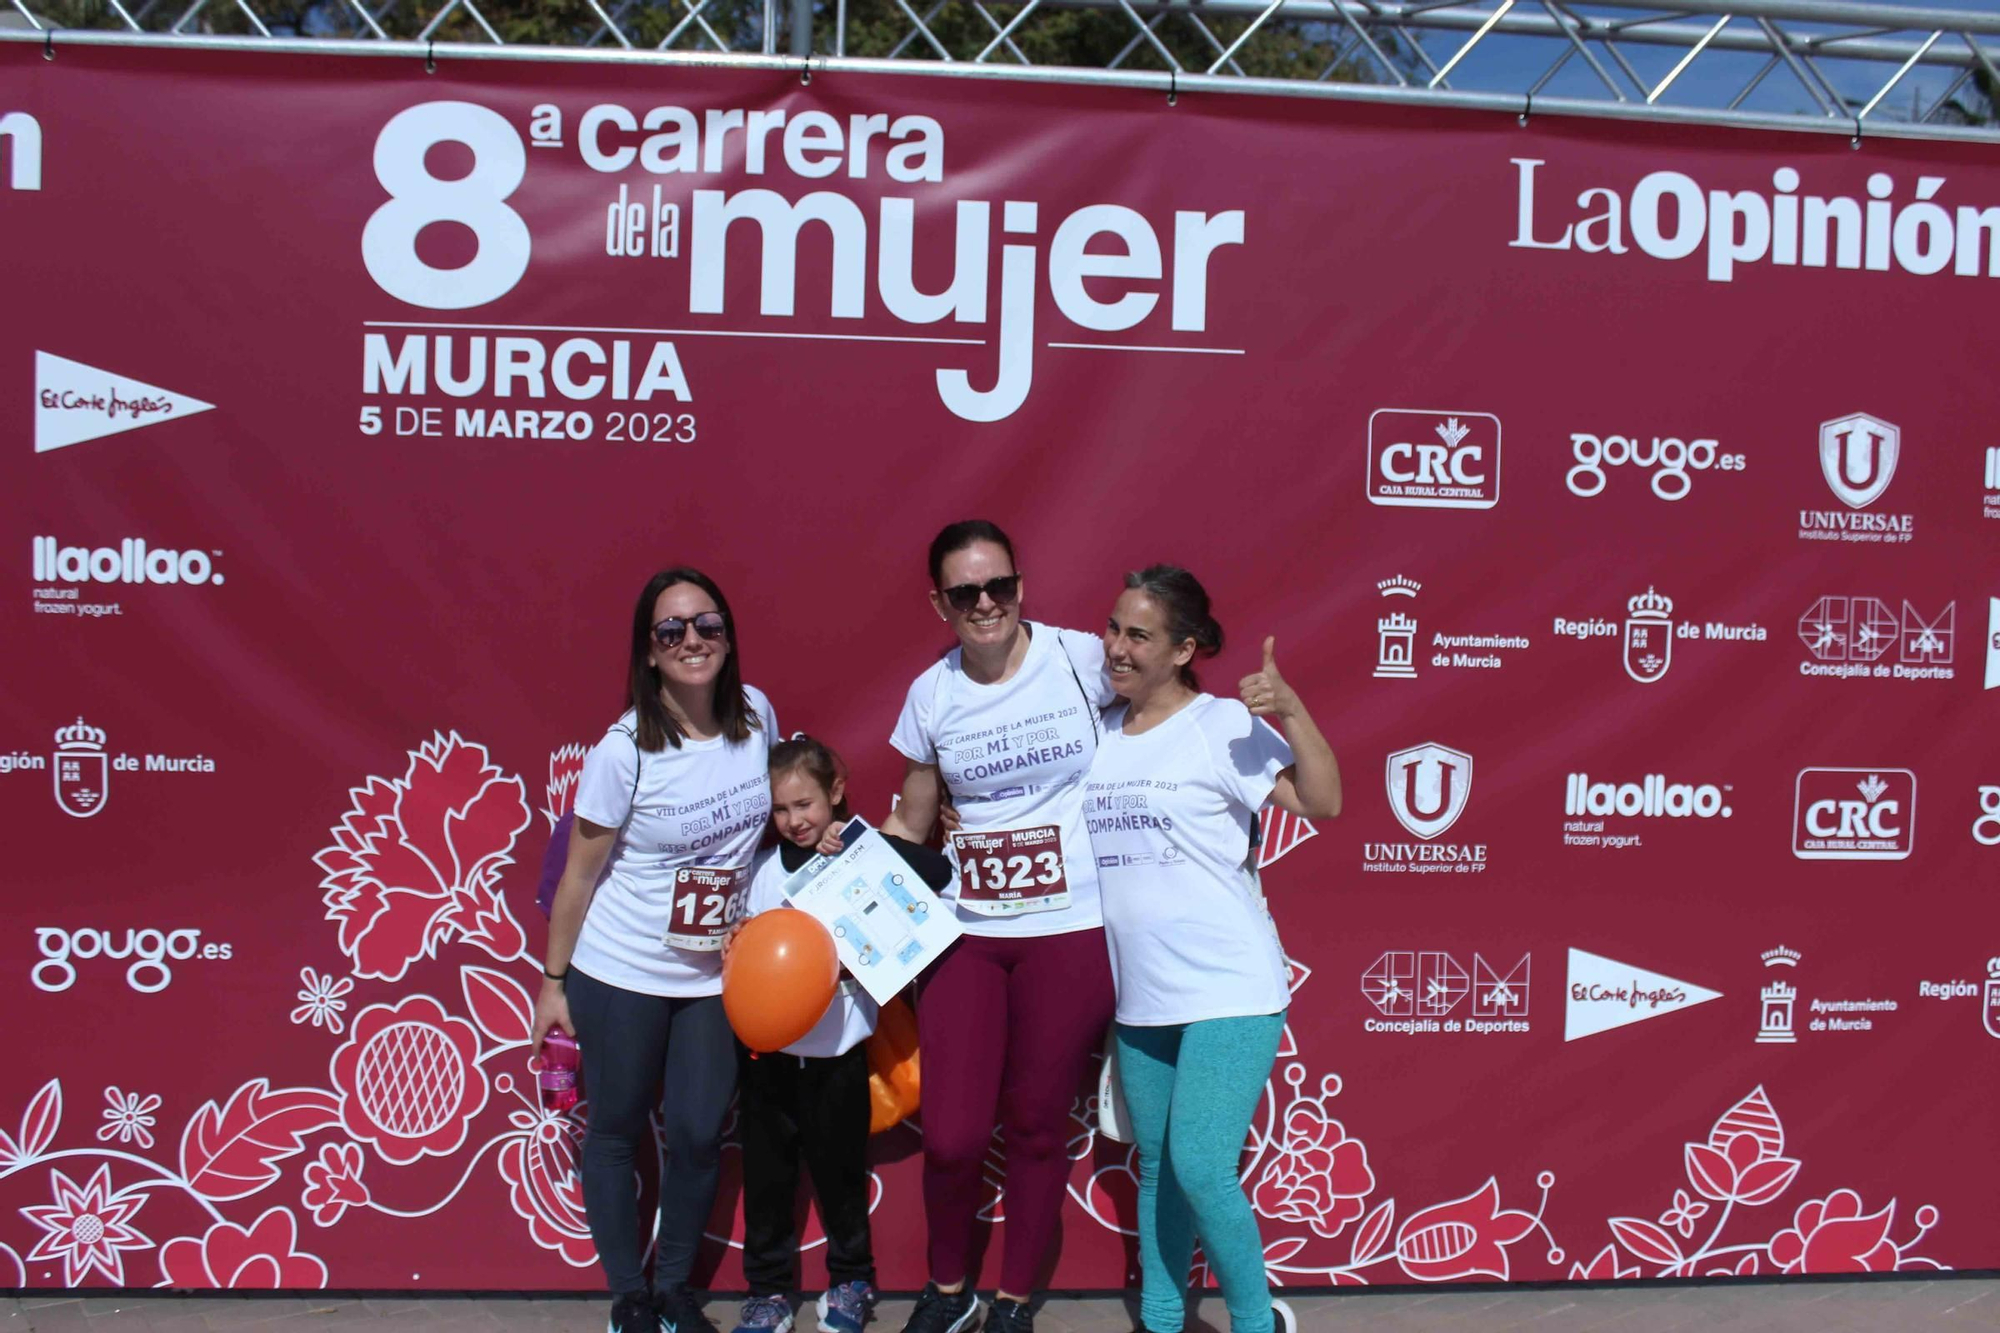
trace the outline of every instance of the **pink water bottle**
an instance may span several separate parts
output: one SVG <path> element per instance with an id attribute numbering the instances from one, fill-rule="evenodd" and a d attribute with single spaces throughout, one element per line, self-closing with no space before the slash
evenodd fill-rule
<path id="1" fill-rule="evenodd" d="M 575 1040 L 560 1028 L 551 1028 L 544 1039 L 537 1079 L 541 1102 L 545 1110 L 557 1113 L 566 1112 L 579 1101 L 580 1052 Z"/>

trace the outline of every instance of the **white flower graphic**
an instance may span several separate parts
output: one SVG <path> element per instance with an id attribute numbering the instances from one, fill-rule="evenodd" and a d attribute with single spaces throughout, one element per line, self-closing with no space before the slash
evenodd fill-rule
<path id="1" fill-rule="evenodd" d="M 309 966 L 300 970 L 302 987 L 296 994 L 300 1004 L 291 1011 L 290 1019 L 294 1024 L 310 1022 L 314 1026 L 324 1026 L 336 1035 L 345 1031 L 346 1020 L 340 1016 L 347 1006 L 343 997 L 354 988 L 353 978 L 335 978 L 330 974 L 322 975 Z"/>
<path id="2" fill-rule="evenodd" d="M 136 1143 L 148 1150 L 155 1145 L 151 1129 L 156 1123 L 155 1113 L 163 1103 L 160 1096 L 125 1093 L 114 1086 L 106 1088 L 104 1095 L 109 1107 L 102 1114 L 106 1123 L 97 1130 L 97 1140 L 110 1143 L 114 1138 L 123 1143 Z"/>

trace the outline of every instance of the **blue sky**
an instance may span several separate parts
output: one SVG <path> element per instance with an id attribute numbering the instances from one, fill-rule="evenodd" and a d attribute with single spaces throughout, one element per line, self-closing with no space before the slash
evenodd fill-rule
<path id="1" fill-rule="evenodd" d="M 1563 48 L 1556 40 L 1491 35 L 1449 75 L 1453 87 L 1463 91 L 1521 91 L 1555 60 Z M 1765 62 L 1765 56 L 1710 49 L 1697 58 L 1660 99 L 1661 104 L 1710 108 L 1724 106 Z M 1909 72 L 1874 115 L 1909 119 L 1913 95 L 1924 109 L 1950 84 L 1955 71 L 1921 65 Z M 1796 78 L 1782 65 L 1769 74 L 1742 107 L 1747 110 L 1819 114 Z M 1826 58 L 1820 67 L 1843 93 L 1863 100 L 1871 95 L 1896 67 L 1872 61 L 1843 61 Z M 1579 57 L 1573 57 L 1544 89 L 1542 95 L 1609 98 L 1604 86 Z M 1641 77 L 1657 83 L 1685 53 L 1684 48 L 1621 43 L 1620 49 Z M 1425 36 L 1425 50 L 1441 65 L 1463 42 L 1464 34 L 1433 32 Z M 1921 7 L 2000 16 L 2000 0 L 1946 0 Z M 1640 12 L 1594 9 L 1586 1 L 1576 8 L 1595 17 L 1638 17 Z M 1780 26 L 1801 36 L 1833 31 L 1824 26 L 1784 22 Z M 1982 37 L 1981 46 L 2000 64 L 2000 36 Z M 1623 77 L 1594 43 L 1592 52 L 1623 85 Z M 1916 8 L 1916 0 L 1876 0 L 1893 8 Z M 1753 21 L 1738 16 L 1730 29 L 1756 30 Z M 1926 31 L 1894 34 L 1896 40 L 1922 41 Z M 1962 40 L 1948 34 L 1939 43 L 1965 49 Z M 1539 5 L 1524 3 L 1520 8 L 1539 12 Z M 1641 101 L 1628 84 L 1627 96 Z"/>

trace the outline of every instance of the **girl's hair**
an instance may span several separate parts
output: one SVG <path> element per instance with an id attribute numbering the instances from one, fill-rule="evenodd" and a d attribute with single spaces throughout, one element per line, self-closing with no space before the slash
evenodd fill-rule
<path id="1" fill-rule="evenodd" d="M 636 745 L 643 751 L 658 751 L 668 746 L 680 748 L 684 734 L 661 700 L 662 679 L 650 656 L 653 645 L 653 610 L 659 596 L 667 588 L 683 583 L 692 584 L 708 594 L 725 621 L 725 639 L 730 649 L 715 679 L 713 707 L 723 736 L 730 742 L 743 742 L 761 722 L 750 706 L 742 684 L 740 656 L 733 616 L 721 590 L 707 575 L 690 567 L 674 567 L 655 574 L 646 584 L 634 607 L 628 674 L 628 702 L 637 716 Z"/>
<path id="2" fill-rule="evenodd" d="M 943 563 L 948 556 L 980 542 L 988 542 L 998 545 L 1006 552 L 1010 565 L 1016 565 L 1013 545 L 1003 530 L 990 521 L 974 519 L 955 522 L 944 527 L 931 542 L 928 554 L 928 569 L 933 586 L 941 587 Z"/>
<path id="3" fill-rule="evenodd" d="M 1185 569 L 1167 564 L 1157 564 L 1126 574 L 1125 588 L 1142 592 L 1160 606 L 1165 614 L 1169 641 L 1175 644 L 1192 639 L 1196 646 L 1195 657 L 1202 658 L 1213 657 L 1222 649 L 1224 638 L 1223 629 L 1211 613 L 1209 596 L 1198 580 Z M 1189 689 L 1198 689 L 1198 679 L 1191 662 L 1178 668 L 1181 680 Z"/>
<path id="4" fill-rule="evenodd" d="M 769 771 L 773 780 L 782 774 L 801 772 L 815 781 L 831 797 L 835 782 L 846 775 L 845 765 L 829 746 L 808 735 L 801 734 L 774 744 L 769 752 Z M 833 814 L 843 821 L 851 816 L 844 792 L 842 798 L 833 803 Z"/>

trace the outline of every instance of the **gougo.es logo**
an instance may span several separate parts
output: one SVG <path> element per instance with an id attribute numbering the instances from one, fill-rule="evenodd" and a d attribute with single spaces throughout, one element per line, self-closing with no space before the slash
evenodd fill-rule
<path id="1" fill-rule="evenodd" d="M 121 932 L 91 928 L 35 927 L 37 951 L 42 955 L 30 973 L 33 984 L 43 992 L 58 993 L 68 990 L 78 979 L 77 963 L 102 959 L 126 962 L 125 980 L 132 989 L 149 995 L 165 989 L 173 981 L 172 963 L 194 960 L 222 961 L 232 957 L 232 945 L 224 942 L 203 942 L 199 929 L 129 928 Z"/>

